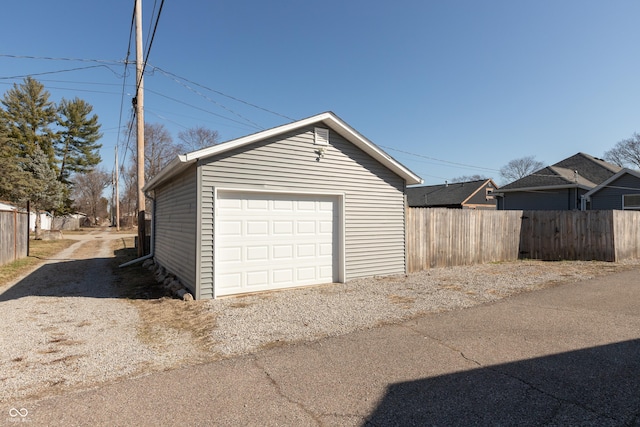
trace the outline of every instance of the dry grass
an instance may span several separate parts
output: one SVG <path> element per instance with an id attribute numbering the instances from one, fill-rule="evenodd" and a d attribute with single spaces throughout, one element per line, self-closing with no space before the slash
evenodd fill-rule
<path id="1" fill-rule="evenodd" d="M 416 299 L 417 298 L 411 297 L 403 296 L 392 294 L 394 295 L 388 295 L 389 300 L 393 303 L 407 309 L 412 307 L 411 306 L 415 303 Z"/>
<path id="2" fill-rule="evenodd" d="M 276 340 L 262 344 L 259 346 L 259 350 L 261 351 L 284 347 L 293 344 L 293 341 L 290 341 L 286 340 L 276 339 Z"/>
<path id="3" fill-rule="evenodd" d="M 169 337 L 176 334 L 188 336 L 190 342 L 201 351 L 205 352 L 209 350 L 212 344 L 211 332 L 215 326 L 215 314 L 206 309 L 206 301 L 186 301 L 170 298 L 165 291 L 156 281 L 150 271 L 143 268 L 138 264 L 122 268 L 117 266 L 137 257 L 136 250 L 133 245 L 134 239 L 129 237 L 121 239 L 114 240 L 114 252 L 116 256 L 113 263 L 118 290 L 126 298 L 137 308 L 140 316 L 139 335 L 143 342 L 153 345 L 159 345 Z"/>
<path id="4" fill-rule="evenodd" d="M 0 267 L 0 286 L 5 285 L 21 276 L 61 251 L 67 248 L 76 242 L 75 240 L 65 239 L 59 240 L 30 240 L 29 256 Z"/>
<path id="5" fill-rule="evenodd" d="M 194 301 L 186 302 L 181 300 L 166 298 L 156 300 L 132 300 L 133 304 L 137 307 L 141 320 L 139 327 L 139 336 L 143 342 L 153 345 L 161 344 L 167 335 L 177 334 L 181 335 L 186 334 L 190 343 L 194 345 L 202 352 L 208 352 L 213 343 L 210 331 L 215 327 L 215 315 L 206 309 L 204 301 Z"/>

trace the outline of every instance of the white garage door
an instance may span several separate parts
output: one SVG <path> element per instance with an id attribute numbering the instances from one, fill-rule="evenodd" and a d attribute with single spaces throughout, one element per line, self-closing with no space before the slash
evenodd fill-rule
<path id="1" fill-rule="evenodd" d="M 338 255 L 337 245 L 338 209 L 338 199 L 334 196 L 300 195 L 219 191 L 217 198 L 215 239 L 216 249 L 216 296 L 333 282 L 337 281 Z"/>

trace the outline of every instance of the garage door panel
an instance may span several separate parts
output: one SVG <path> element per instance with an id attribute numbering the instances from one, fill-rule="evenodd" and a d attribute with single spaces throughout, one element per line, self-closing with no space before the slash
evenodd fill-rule
<path id="1" fill-rule="evenodd" d="M 310 244 L 301 244 L 297 245 L 297 251 L 296 253 L 298 258 L 313 257 L 317 256 L 316 255 L 316 245 L 312 243 Z"/>
<path id="2" fill-rule="evenodd" d="M 273 260 L 293 260 L 294 256 L 293 245 L 273 245 L 272 249 L 273 251 Z"/>
<path id="3" fill-rule="evenodd" d="M 246 284 L 250 287 L 260 285 L 267 281 L 269 276 L 269 270 L 260 270 L 258 271 L 251 271 L 246 273 Z"/>
<path id="4" fill-rule="evenodd" d="M 318 252 L 319 256 L 327 257 L 331 257 L 333 254 L 333 245 L 330 243 L 326 243 L 324 244 L 319 244 L 318 246 L 319 250 Z"/>
<path id="5" fill-rule="evenodd" d="M 216 284 L 218 288 L 222 291 L 229 289 L 236 289 L 241 288 L 242 281 L 242 274 L 238 272 L 239 273 L 222 274 L 218 275 L 217 278 L 218 283 Z"/>
<path id="6" fill-rule="evenodd" d="M 234 210 L 241 211 L 242 209 L 242 200 L 238 199 L 228 198 L 222 198 L 218 199 L 218 206 L 223 209 L 230 211 L 230 210 Z"/>
<path id="7" fill-rule="evenodd" d="M 266 246 L 248 246 L 246 249 L 246 261 L 269 261 L 269 247 L 265 245 Z"/>
<path id="8" fill-rule="evenodd" d="M 317 207 L 315 201 L 298 201 L 297 204 L 297 209 L 300 211 L 308 211 L 313 212 L 317 210 Z"/>
<path id="9" fill-rule="evenodd" d="M 293 282 L 293 268 L 287 268 L 281 269 L 273 270 L 273 284 L 277 285 L 292 284 Z"/>
<path id="10" fill-rule="evenodd" d="M 294 207 L 294 202 L 291 200 L 274 200 L 273 203 L 273 210 L 276 211 L 285 211 L 289 212 L 293 211 Z"/>
<path id="11" fill-rule="evenodd" d="M 297 279 L 300 281 L 304 281 L 313 280 L 317 275 L 316 268 L 314 267 L 308 267 L 304 268 L 298 268 L 297 271 Z"/>
<path id="12" fill-rule="evenodd" d="M 274 220 L 273 223 L 273 231 L 274 235 L 293 235 L 294 225 L 294 221 L 288 221 Z"/>
<path id="13" fill-rule="evenodd" d="M 333 222 L 331 221 L 319 221 L 319 233 L 322 234 L 331 235 L 333 232 Z"/>
<path id="14" fill-rule="evenodd" d="M 241 263 L 243 258 L 242 255 L 243 248 L 238 246 L 239 247 L 223 247 L 218 250 L 219 261 L 223 263 L 235 262 L 239 263 L 240 261 Z"/>
<path id="15" fill-rule="evenodd" d="M 320 271 L 319 275 L 321 276 L 319 277 L 327 278 L 332 277 L 333 273 L 333 269 L 329 266 L 322 266 L 324 267 L 319 267 Z"/>
<path id="16" fill-rule="evenodd" d="M 216 294 L 221 295 L 331 282 L 337 279 L 337 233 L 338 198 L 333 196 L 321 196 L 245 193 L 239 192 L 219 192 L 216 213 L 217 232 L 216 236 Z"/>
<path id="17" fill-rule="evenodd" d="M 243 225 L 242 221 L 223 220 L 218 223 L 218 227 L 215 233 L 219 235 L 234 236 L 242 236 Z"/>

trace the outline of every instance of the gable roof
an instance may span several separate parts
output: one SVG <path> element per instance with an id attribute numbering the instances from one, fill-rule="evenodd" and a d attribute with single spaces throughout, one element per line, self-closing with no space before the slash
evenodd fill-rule
<path id="1" fill-rule="evenodd" d="M 628 174 L 640 179 L 640 171 L 638 171 L 626 168 L 623 168 L 617 173 L 613 175 L 608 179 L 604 181 L 594 188 L 585 194 L 585 197 L 590 197 L 594 194 L 605 188 L 618 179 L 622 176 Z"/>
<path id="2" fill-rule="evenodd" d="M 346 123 L 332 112 L 326 112 L 311 117 L 276 127 L 199 150 L 177 156 L 143 187 L 143 191 L 150 191 L 160 184 L 184 171 L 187 167 L 200 159 L 216 155 L 301 128 L 316 124 L 324 124 L 372 157 L 393 172 L 405 180 L 407 185 L 423 183 L 422 179 L 397 161 Z"/>
<path id="3" fill-rule="evenodd" d="M 408 205 L 412 207 L 429 206 L 447 206 L 462 205 L 489 183 L 493 188 L 497 188 L 492 179 L 479 180 L 456 183 L 426 186 L 419 186 L 406 188 Z"/>
<path id="4" fill-rule="evenodd" d="M 585 153 L 580 152 L 551 166 L 548 166 L 533 173 L 506 185 L 500 188 L 500 192 L 520 191 L 546 188 L 551 189 L 577 187 L 589 190 L 621 170 L 622 168 Z"/>

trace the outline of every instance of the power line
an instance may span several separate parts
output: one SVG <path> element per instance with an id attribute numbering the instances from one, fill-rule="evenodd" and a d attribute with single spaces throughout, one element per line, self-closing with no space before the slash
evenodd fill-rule
<path id="1" fill-rule="evenodd" d="M 114 65 L 122 63 L 122 60 L 115 60 L 93 59 L 80 58 L 60 57 L 32 56 L 24 55 L 0 54 L 0 57 L 3 57 L 17 59 L 27 59 L 40 60 L 63 61 L 85 62 L 108 63 Z"/>
<path id="2" fill-rule="evenodd" d="M 149 21 L 149 28 L 147 34 L 147 44 L 151 39 L 151 31 L 153 27 L 153 21 L 155 14 L 157 4 L 157 0 L 154 0 L 152 12 L 151 13 L 151 17 Z M 144 46 L 144 51 L 148 51 L 146 50 L 149 49 L 149 46 L 148 44 Z"/>
<path id="3" fill-rule="evenodd" d="M 136 84 L 136 89 L 139 88 L 142 81 L 151 50 L 155 36 L 157 28 L 164 4 L 164 0 L 162 0 L 159 8 L 154 27 L 153 31 L 148 47 L 144 61 L 142 65 L 142 70 L 140 76 L 140 80 Z"/>
<path id="4" fill-rule="evenodd" d="M 206 100 L 226 110 L 240 118 L 246 121 L 258 129 L 264 129 L 264 128 L 247 118 L 214 100 L 211 98 L 199 92 L 187 85 L 177 79 L 173 77 L 169 77 L 177 83 L 196 94 L 202 97 Z"/>
<path id="5" fill-rule="evenodd" d="M 202 111 L 208 114 L 225 119 L 244 126 L 248 126 L 248 124 L 213 112 L 209 110 L 199 107 L 193 105 L 177 99 L 146 88 L 145 87 L 145 91 L 146 91 L 173 101 L 200 111 Z M 256 125 L 255 128 L 258 130 L 262 130 L 264 129 Z"/>
<path id="6" fill-rule="evenodd" d="M 97 68 L 106 68 L 120 78 L 121 76 L 109 66 L 102 64 L 101 65 L 97 65 L 67 69 L 51 71 L 42 72 L 38 73 L 31 73 L 23 75 L 7 76 L 0 76 L 0 79 L 5 80 L 24 78 L 34 76 L 46 75 L 63 73 Z"/>
<path id="7" fill-rule="evenodd" d="M 480 170 L 484 170 L 494 172 L 501 172 L 495 169 L 477 166 L 460 163 L 439 159 L 423 155 L 402 150 L 382 145 L 378 145 L 381 147 L 386 149 L 391 150 L 405 154 L 411 155 L 417 157 L 424 158 L 429 160 L 452 165 L 455 166 L 468 168 Z"/>
<path id="8" fill-rule="evenodd" d="M 136 8 L 134 3 L 130 26 L 130 30 L 127 47 L 127 51 L 124 62 L 124 71 L 122 79 L 123 80 L 122 84 L 121 99 L 118 123 L 118 133 L 116 145 L 120 149 L 121 138 L 122 120 L 124 109 L 124 103 L 127 73 L 127 69 L 131 52 L 131 45 L 133 37 L 133 32 L 135 20 L 135 16 Z M 123 160 L 122 164 L 124 164 L 131 134 L 131 131 L 133 120 L 132 116 L 128 123 L 129 129 L 126 147 L 122 154 L 123 156 Z M 115 172 L 120 174 L 120 170 Z M 119 195 L 115 196 L 119 198 Z"/>
<path id="9" fill-rule="evenodd" d="M 81 89 L 65 87 L 49 86 L 47 86 L 47 90 L 53 89 L 58 90 L 72 91 L 77 92 L 96 93 L 100 94 L 117 95 L 117 92 L 101 91 L 97 90 L 85 89 Z M 0 82 L 0 85 L 9 85 L 12 83 L 4 82 Z"/>
<path id="10" fill-rule="evenodd" d="M 156 70 L 168 77 L 172 77 L 174 81 L 179 82 L 174 79 L 179 79 L 201 88 L 249 106 L 263 111 L 286 119 L 288 120 L 295 121 L 296 119 L 290 117 L 266 108 L 257 105 L 222 92 L 208 87 L 186 78 L 170 72 L 156 66 L 151 66 Z"/>

